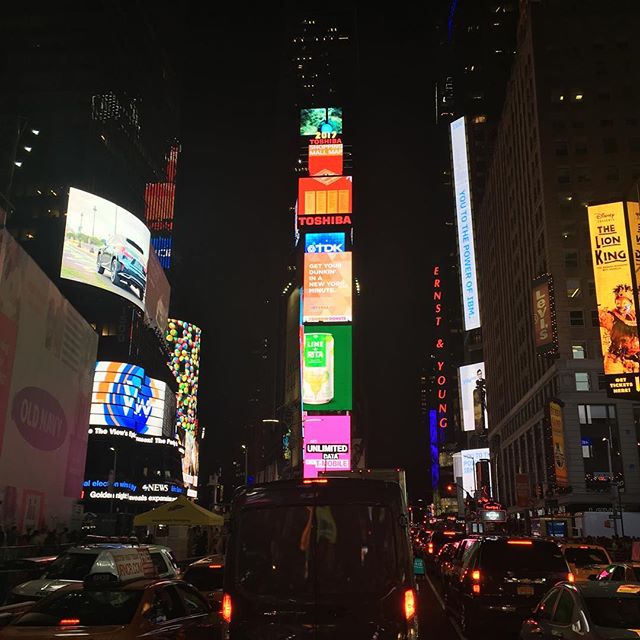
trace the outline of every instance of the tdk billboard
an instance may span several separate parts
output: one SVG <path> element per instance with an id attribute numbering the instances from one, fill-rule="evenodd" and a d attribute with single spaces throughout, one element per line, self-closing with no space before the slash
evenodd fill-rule
<path id="1" fill-rule="evenodd" d="M 345 251 L 345 233 L 335 232 L 330 233 L 310 233 L 305 235 L 305 253 L 340 253 Z"/>

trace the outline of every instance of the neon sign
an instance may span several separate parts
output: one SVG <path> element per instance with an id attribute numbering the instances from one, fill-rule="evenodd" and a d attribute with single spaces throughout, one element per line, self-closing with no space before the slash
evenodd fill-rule
<path id="1" fill-rule="evenodd" d="M 433 273 L 434 277 L 433 286 L 434 319 L 435 325 L 434 348 L 434 353 L 436 365 L 435 377 L 436 399 L 436 418 L 438 427 L 445 428 L 448 426 L 449 416 L 449 386 L 445 332 L 443 326 L 443 312 L 442 287 L 439 268 L 439 265 L 435 265 Z"/>

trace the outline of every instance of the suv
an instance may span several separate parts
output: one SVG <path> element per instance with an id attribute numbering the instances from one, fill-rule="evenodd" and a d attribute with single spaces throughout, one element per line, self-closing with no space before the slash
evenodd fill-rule
<path id="1" fill-rule="evenodd" d="M 546 540 L 492 536 L 466 540 L 458 546 L 463 552 L 459 560 L 457 576 L 448 583 L 447 604 L 459 619 L 465 635 L 469 636 L 480 626 L 490 622 L 497 623 L 505 630 L 518 631 L 522 621 L 531 611 L 545 593 L 556 583 L 563 580 L 575 580 L 557 543 Z"/>
<path id="2" fill-rule="evenodd" d="M 139 299 L 143 300 L 146 286 L 147 272 L 144 251 L 135 241 L 120 235 L 115 235 L 110 238 L 98 252 L 96 262 L 96 269 L 98 274 L 102 274 L 109 269 L 111 282 L 117 286 L 128 285 L 136 288 Z"/>
<path id="3" fill-rule="evenodd" d="M 222 609 L 224 637 L 233 640 L 240 638 L 292 637 L 337 638 L 418 639 L 415 584 L 406 510 L 402 493 L 397 483 L 380 480 L 353 478 L 320 478 L 296 481 L 279 481 L 242 489 L 233 501 L 230 533 L 225 560 L 224 589 Z"/>
<path id="4" fill-rule="evenodd" d="M 110 567 L 117 563 L 117 557 L 121 550 L 131 549 L 132 545 L 116 544 L 96 544 L 71 548 L 55 560 L 47 569 L 40 579 L 33 580 L 20 584 L 13 588 L 7 599 L 7 604 L 11 604 L 41 599 L 60 588 L 69 584 L 81 583 L 88 574 L 105 571 L 105 567 Z M 148 549 L 150 555 L 158 577 L 165 578 L 175 578 L 178 574 L 178 569 L 170 549 L 166 547 L 154 545 L 133 548 Z"/>

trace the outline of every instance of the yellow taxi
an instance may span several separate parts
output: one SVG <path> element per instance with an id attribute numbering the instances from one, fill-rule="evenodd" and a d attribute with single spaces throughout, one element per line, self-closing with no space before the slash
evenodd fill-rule
<path id="1" fill-rule="evenodd" d="M 0 631 L 0 638 L 26 639 L 83 637 L 104 640 L 131 640 L 145 637 L 172 638 L 176 637 L 198 640 L 211 639 L 219 634 L 220 625 L 209 604 L 194 587 L 178 579 L 159 579 L 155 577 L 155 568 L 147 550 L 132 548 L 114 550 L 113 563 L 105 567 L 105 571 L 91 573 L 83 583 L 68 585 L 34 604 Z"/>
<path id="2" fill-rule="evenodd" d="M 604 569 L 613 562 L 612 561 L 606 549 L 600 545 L 567 543 L 560 545 L 566 561 L 567 561 L 576 580 L 587 580 L 598 575 Z"/>

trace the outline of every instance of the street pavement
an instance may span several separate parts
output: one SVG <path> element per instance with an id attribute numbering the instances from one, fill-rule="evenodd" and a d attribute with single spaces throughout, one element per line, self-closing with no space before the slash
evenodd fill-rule
<path id="1" fill-rule="evenodd" d="M 432 577 L 427 576 L 419 581 L 419 588 L 418 609 L 420 636 L 423 639 L 442 640 L 467 640 L 460 631 L 456 623 L 445 613 L 444 605 L 433 581 Z"/>

